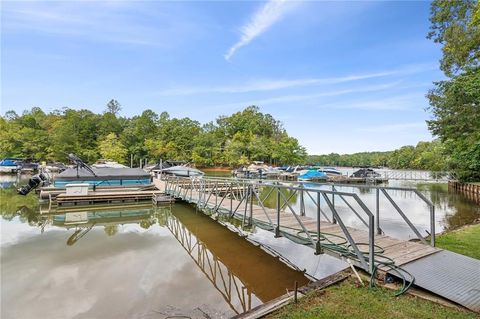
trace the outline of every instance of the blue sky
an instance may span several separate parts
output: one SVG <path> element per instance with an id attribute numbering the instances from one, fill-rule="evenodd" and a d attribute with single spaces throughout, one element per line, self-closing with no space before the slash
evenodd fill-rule
<path id="1" fill-rule="evenodd" d="M 311 154 L 335 152 L 344 153 L 392 149 L 432 138 L 424 121 L 430 118 L 426 93 L 434 81 L 442 79 L 438 61 L 441 55 L 440 47 L 425 38 L 428 31 L 429 2 L 394 2 L 384 1 L 362 2 L 286 2 L 282 1 L 240 2 L 83 1 L 77 2 L 1 1 L 1 111 L 14 110 L 18 112 L 37 105 L 48 111 L 63 107 L 86 108 L 101 113 L 110 99 L 115 98 L 123 105 L 122 115 L 131 116 L 149 108 L 157 112 L 167 111 L 174 117 L 190 117 L 204 123 L 240 110 L 249 105 L 257 105 L 283 122 L 290 135 L 297 137 Z"/>

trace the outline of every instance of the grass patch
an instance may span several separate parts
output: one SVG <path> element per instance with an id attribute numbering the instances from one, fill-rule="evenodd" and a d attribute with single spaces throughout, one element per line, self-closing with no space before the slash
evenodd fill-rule
<path id="1" fill-rule="evenodd" d="M 471 225 L 457 230 L 454 230 L 439 236 L 436 239 L 436 246 L 438 247 L 468 256 L 478 259 L 480 259 L 480 223 L 475 225 Z"/>
<path id="2" fill-rule="evenodd" d="M 466 311 L 449 308 L 439 304 L 410 295 L 403 295 L 399 297 L 393 297 L 393 292 L 385 288 L 370 289 L 366 287 L 358 287 L 356 282 L 351 277 L 343 282 L 321 291 L 314 291 L 303 298 L 296 304 L 292 303 L 268 316 L 267 318 L 277 318 L 300 319 L 316 318 L 323 319 L 343 318 L 362 319 L 378 318 L 405 319 L 416 318 L 435 319 L 440 318 L 463 319 L 478 318 L 476 314 Z"/>

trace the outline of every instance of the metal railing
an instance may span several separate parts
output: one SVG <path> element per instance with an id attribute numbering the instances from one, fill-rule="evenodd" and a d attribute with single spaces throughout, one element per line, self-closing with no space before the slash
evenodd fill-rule
<path id="1" fill-rule="evenodd" d="M 342 184 L 327 183 L 325 184 L 320 183 L 317 185 L 331 185 L 333 191 L 338 187 L 342 187 L 375 190 L 375 209 L 376 231 L 378 235 L 382 234 L 383 232 L 380 226 L 380 201 L 382 193 L 394 209 L 397 212 L 421 242 L 428 244 L 424 237 L 420 233 L 397 203 L 392 197 L 388 191 L 394 191 L 409 192 L 415 195 L 420 199 L 428 206 L 429 212 L 430 231 L 429 233 L 431 246 L 435 247 L 435 205 L 426 196 L 416 189 L 400 187 L 391 187 L 374 185 Z"/>
<path id="2" fill-rule="evenodd" d="M 391 170 L 386 171 L 379 171 L 378 174 L 380 174 L 379 178 L 394 180 L 400 180 L 423 181 L 437 181 L 437 182 L 441 181 L 446 182 L 456 178 L 452 172 L 440 171 L 411 171 Z"/>
<path id="3" fill-rule="evenodd" d="M 241 220 L 243 225 L 254 223 L 271 231 L 277 236 L 289 237 L 301 234 L 307 245 L 313 248 L 316 254 L 324 253 L 325 245 L 321 241 L 325 239 L 321 227 L 321 219 L 339 226 L 351 250 L 350 258 L 355 258 L 357 264 L 368 272 L 372 273 L 375 266 L 375 235 L 382 234 L 380 223 L 380 198 L 381 194 L 388 200 L 402 219 L 423 243 L 427 243 L 425 239 L 388 192 L 388 190 L 403 190 L 412 191 L 430 207 L 430 216 L 431 246 L 435 245 L 435 210 L 433 204 L 422 194 L 414 189 L 391 187 L 372 186 L 376 192 L 376 205 L 374 214 L 355 192 L 338 191 L 338 186 L 346 186 L 331 184 L 331 189 L 323 189 L 306 186 L 302 183 L 290 184 L 273 181 L 211 177 L 195 178 L 186 178 L 171 176 L 164 176 L 165 192 L 171 195 L 196 204 L 200 209 L 207 210 L 212 214 L 223 213 Z M 335 199 L 339 199 L 348 207 L 348 211 L 360 221 L 368 229 L 368 251 L 362 251 L 352 236 L 350 231 L 339 212 L 335 203 Z M 315 212 L 315 231 L 305 225 L 308 221 L 311 228 L 312 220 L 306 217 L 306 206 L 304 200 L 308 198 L 314 204 Z M 291 200 L 295 195 L 301 198 L 299 208 L 292 205 Z M 282 219 L 288 216 L 294 216 L 294 223 L 282 224 Z M 265 200 L 275 197 L 275 207 L 268 207 Z M 348 185 L 348 187 L 368 187 L 364 185 Z M 322 203 L 326 204 L 327 210 L 322 209 Z M 253 218 L 254 210 L 256 218 Z"/>

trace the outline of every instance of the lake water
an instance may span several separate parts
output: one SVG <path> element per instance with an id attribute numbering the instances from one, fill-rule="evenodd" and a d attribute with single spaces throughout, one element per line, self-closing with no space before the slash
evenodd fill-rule
<path id="1" fill-rule="evenodd" d="M 311 249 L 293 243 L 284 238 L 274 239 L 272 233 L 254 228 L 242 234 L 248 235 L 249 241 L 188 205 L 178 203 L 168 208 L 153 208 L 149 203 L 124 206 L 90 207 L 86 209 L 54 210 L 39 205 L 35 194 L 24 197 L 16 196 L 13 188 L 1 190 L 0 206 L 1 252 L 1 318 L 165 318 L 172 317 L 209 318 L 228 317 L 280 296 L 293 288 L 295 280 L 300 286 L 310 282 L 304 273 L 288 266 L 257 245 L 262 242 L 283 255 L 293 264 L 315 278 L 321 278 L 342 269 L 344 264 L 326 255 L 315 256 Z M 389 185 L 416 187 L 435 203 L 437 231 L 471 222 L 480 217 L 480 207 L 459 195 L 448 194 L 445 185 L 393 182 Z M 397 191 L 390 193 L 417 226 L 428 225 L 428 209 L 410 192 Z M 402 236 L 404 225 L 382 199 L 382 225 L 386 231 Z M 345 186 L 343 190 L 357 193 L 370 206 L 375 192 Z M 336 204 L 343 218 L 353 225 L 357 222 L 346 215 L 338 198 Z M 4 187 L 15 182 L 15 178 L 2 176 L 0 182 Z M 300 205 L 298 196 L 292 199 L 294 205 Z"/>
<path id="2" fill-rule="evenodd" d="M 68 212 L 53 211 L 39 215 L 39 210 L 45 209 L 30 202 L 24 204 L 8 191 L 2 191 L 1 245 L 2 255 L 2 318 L 162 318 L 181 315 L 195 318 L 228 317 L 275 298 L 292 289 L 296 280 L 300 286 L 309 282 L 302 272 L 294 270 L 264 251 L 188 205 L 176 204 L 170 208 L 152 208 L 151 204 L 131 205 L 124 207 L 107 207 L 84 211 L 73 208 Z"/>

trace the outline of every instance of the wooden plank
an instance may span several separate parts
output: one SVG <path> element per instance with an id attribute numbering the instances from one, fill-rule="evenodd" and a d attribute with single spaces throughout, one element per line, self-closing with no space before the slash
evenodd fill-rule
<path id="1" fill-rule="evenodd" d="M 384 254 L 385 255 L 391 258 L 396 259 L 405 256 L 412 256 L 413 259 L 414 254 L 428 254 L 432 251 L 436 251 L 436 249 L 430 246 L 418 244 L 414 246 L 409 246 L 405 247 L 405 246 L 400 249 L 395 250 L 385 251 Z"/>
<path id="2" fill-rule="evenodd" d="M 430 255 L 439 251 L 438 249 L 431 249 L 427 250 L 422 250 L 412 253 L 408 255 L 397 257 L 394 259 L 397 266 L 401 266 L 402 265 L 410 262 L 427 256 Z"/>

